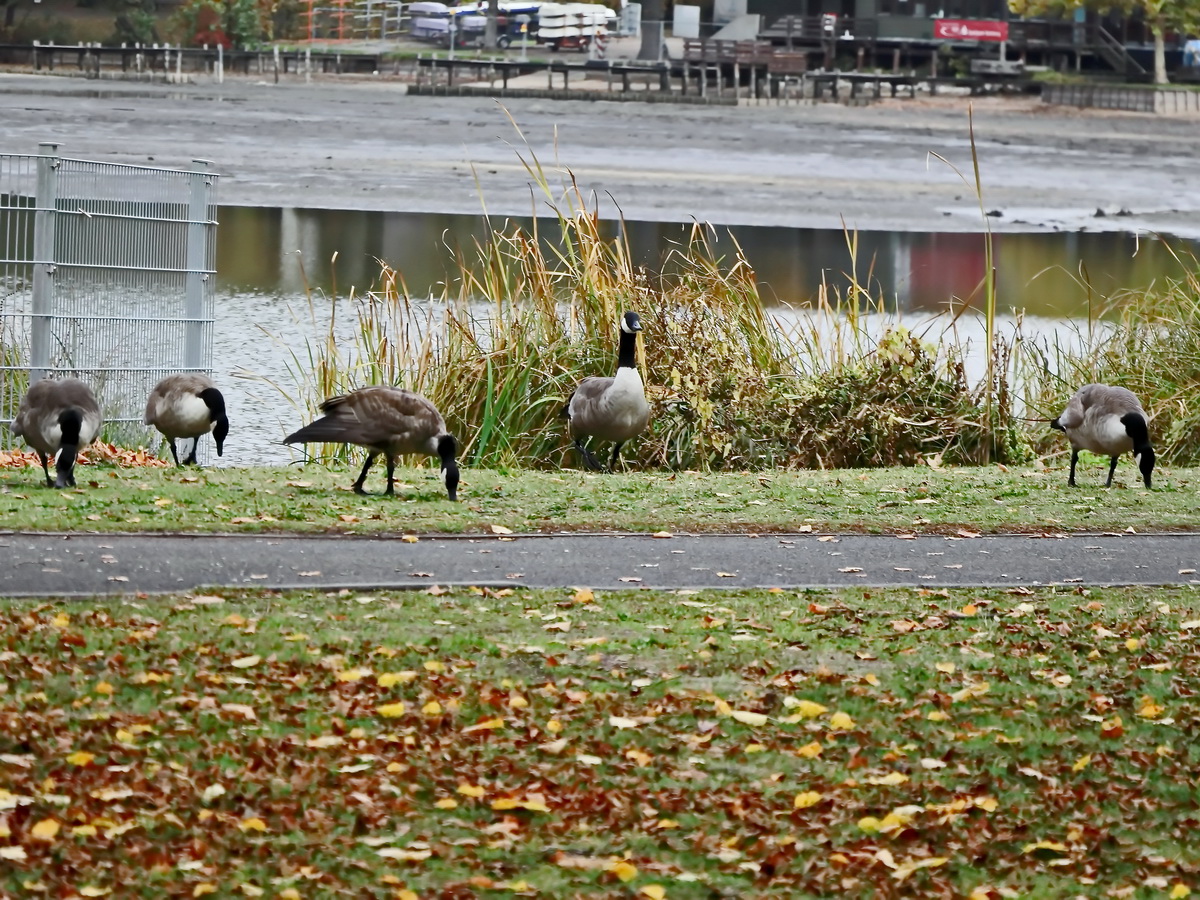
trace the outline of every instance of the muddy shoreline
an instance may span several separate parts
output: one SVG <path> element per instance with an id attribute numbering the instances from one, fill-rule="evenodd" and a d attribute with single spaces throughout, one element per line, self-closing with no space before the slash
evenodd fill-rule
<path id="1" fill-rule="evenodd" d="M 1200 120 L 1053 108 L 1032 97 L 890 99 L 864 108 L 837 105 L 710 107 L 608 102 L 408 96 L 399 81 L 376 79 L 270 83 L 248 79 L 179 85 L 84 80 L 73 77 L 0 74 L 2 152 L 36 153 L 39 141 L 56 141 L 65 155 L 115 162 L 186 167 L 193 158 L 209 159 L 221 175 L 219 195 L 222 204 L 513 215 L 547 212 L 549 200 L 525 168 L 536 159 L 546 170 L 554 194 L 567 189 L 570 172 L 584 197 L 604 215 L 646 220 L 902 231 L 981 231 L 985 217 L 994 231 L 1115 230 L 1200 235 Z M 967 180 L 971 172 L 968 108 L 972 111 L 984 193 L 984 211 Z"/>

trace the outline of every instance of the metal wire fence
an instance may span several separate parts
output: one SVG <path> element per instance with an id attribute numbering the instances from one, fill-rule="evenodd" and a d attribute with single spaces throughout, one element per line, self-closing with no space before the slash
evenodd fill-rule
<path id="1" fill-rule="evenodd" d="M 89 383 L 99 398 L 105 417 L 105 439 L 124 444 L 146 444 L 150 436 L 142 421 L 146 399 L 154 384 L 165 375 L 183 371 L 211 373 L 214 302 L 217 175 L 200 159 L 190 171 L 108 163 L 60 157 L 55 144 L 40 144 L 38 155 L 0 154 L 0 423 L 9 424 L 28 385 L 47 375 L 71 375 Z M 8 430 L 0 428 L 0 444 L 13 440 Z"/>

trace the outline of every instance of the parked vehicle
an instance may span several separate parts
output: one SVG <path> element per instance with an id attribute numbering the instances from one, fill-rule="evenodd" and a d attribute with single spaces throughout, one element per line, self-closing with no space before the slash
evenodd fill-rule
<path id="1" fill-rule="evenodd" d="M 539 10 L 543 3 L 539 0 L 510 0 L 498 3 L 497 30 L 497 43 L 501 50 L 524 39 L 532 40 L 536 36 Z M 477 16 L 483 19 L 485 29 L 488 4 L 486 0 L 456 6 L 453 10 L 461 16 L 469 16 L 473 20 Z"/>
<path id="2" fill-rule="evenodd" d="M 576 49 L 587 50 L 592 43 L 603 44 L 611 27 L 616 25 L 617 15 L 613 10 L 601 4 L 591 3 L 565 3 L 547 2 L 542 4 L 538 12 L 538 24 L 537 41 L 555 51 L 566 49 Z"/>
<path id="3" fill-rule="evenodd" d="M 432 0 L 419 0 L 409 5 L 409 32 L 412 37 L 450 47 L 452 39 L 455 47 L 461 48 L 483 46 L 486 17 L 462 8 L 452 8 L 443 3 Z"/>

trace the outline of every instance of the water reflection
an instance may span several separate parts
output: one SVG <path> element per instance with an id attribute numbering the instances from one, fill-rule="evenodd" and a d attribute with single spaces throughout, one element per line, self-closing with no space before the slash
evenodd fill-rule
<path id="1" fill-rule="evenodd" d="M 272 208 L 224 207 L 219 214 L 217 274 L 224 294 L 251 292 L 296 297 L 310 288 L 342 295 L 371 287 L 382 260 L 400 270 L 413 295 L 441 294 L 445 282 L 456 295 L 454 257 L 459 251 L 471 258 L 475 244 L 490 233 L 482 216 Z M 937 310 L 953 298 L 971 298 L 985 273 L 985 244 L 980 234 L 864 232 L 857 235 L 857 253 L 852 257 L 846 235 L 839 231 L 773 227 L 739 226 L 717 229 L 719 253 L 732 254 L 730 235 L 741 245 L 760 279 L 765 300 L 796 305 L 814 301 L 822 285 L 844 289 L 854 262 L 859 281 L 900 310 Z M 1090 302 L 1124 289 L 1142 289 L 1183 272 L 1171 249 L 1190 255 L 1200 251 L 1200 242 L 1109 232 L 1041 234 L 998 234 L 993 237 L 1000 306 L 1053 318 L 1087 315 Z M 668 252 L 686 238 L 688 228 L 675 223 L 626 222 L 633 259 L 655 271 Z M 557 223 L 549 219 L 539 224 L 543 235 L 557 234 Z M 528 229 L 531 219 L 513 219 Z M 616 234 L 616 223 L 606 223 L 610 234 Z"/>

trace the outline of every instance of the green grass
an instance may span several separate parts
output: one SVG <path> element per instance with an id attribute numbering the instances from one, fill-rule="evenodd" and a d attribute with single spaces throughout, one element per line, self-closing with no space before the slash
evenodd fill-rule
<path id="1" fill-rule="evenodd" d="M 239 593 L 84 603 L 0 603 L 0 772 L 0 891 L 9 895 L 216 896 L 325 897 L 968 897 L 1164 897 L 1177 885 L 1200 887 L 1195 825 L 1200 594 L 1184 588 L 1056 591 L 610 592 L 460 590 L 362 595 Z"/>
<path id="2" fill-rule="evenodd" d="M 349 488 L 357 473 L 357 466 L 225 469 L 121 468 L 108 465 L 77 466 L 77 489 L 46 489 L 40 468 L 0 469 L 0 519 L 8 529 L 52 531 L 338 532 L 357 533 L 438 532 L 482 532 L 497 524 L 518 532 L 577 530 L 792 531 L 802 528 L 872 532 L 1103 530 L 1196 529 L 1200 469 L 1158 469 L 1153 490 L 1145 490 L 1131 462 L 1122 460 L 1112 489 L 1103 488 L 1107 462 L 1084 455 L 1077 476 L 1080 487 L 1068 488 L 1064 469 L 985 467 L 712 473 L 641 471 L 613 474 L 586 474 L 578 470 L 540 471 L 464 469 L 458 504 L 449 502 L 434 468 L 400 469 L 397 497 L 355 495 Z M 368 490 L 381 491 L 384 476 L 379 466 L 368 479 Z"/>

